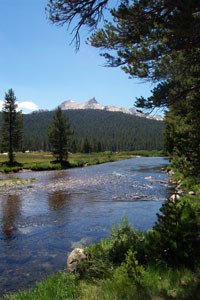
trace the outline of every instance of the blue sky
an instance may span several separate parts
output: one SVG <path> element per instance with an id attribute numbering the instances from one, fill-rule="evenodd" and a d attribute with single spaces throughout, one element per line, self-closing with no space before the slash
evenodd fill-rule
<path id="1" fill-rule="evenodd" d="M 82 103 L 94 97 L 103 105 L 114 105 L 124 107 L 132 107 L 136 97 L 149 95 L 152 88 L 151 84 L 144 84 L 136 80 L 131 79 L 120 69 L 103 67 L 105 61 L 99 54 L 99 50 L 82 43 L 80 51 L 76 54 L 74 46 L 69 44 L 72 38 L 66 28 L 56 26 L 50 23 L 45 13 L 45 7 L 48 1 L 46 0 L 0 0 L 0 105 L 6 93 L 12 87 L 19 103 L 19 107 L 25 112 L 29 112 L 36 109 L 53 109 L 65 100 L 72 99 Z M 82 36 L 82 42 L 86 37 Z"/>

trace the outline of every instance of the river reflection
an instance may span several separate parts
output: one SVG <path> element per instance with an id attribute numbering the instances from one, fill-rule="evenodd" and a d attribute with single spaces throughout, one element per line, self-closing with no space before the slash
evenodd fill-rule
<path id="1" fill-rule="evenodd" d="M 3 234 L 4 232 L 5 237 L 10 238 L 12 238 L 14 235 L 15 226 L 15 222 L 17 218 L 20 214 L 21 208 L 21 200 L 19 196 L 20 195 L 7 195 L 4 200 L 3 202 L 0 202 L 1 206 L 0 207 L 0 211 L 2 215 L 1 217 L 2 221 L 2 225 L 1 223 Z"/>
<path id="2" fill-rule="evenodd" d="M 70 200 L 72 195 L 58 192 L 52 192 L 48 197 L 48 202 L 50 211 L 51 210 L 57 210 L 64 209 Z"/>
<path id="3" fill-rule="evenodd" d="M 28 186 L 0 190 L 0 224 L 1 228 L 0 235 L 0 293 L 2 294 L 6 291 L 12 291 L 31 286 L 36 281 L 57 270 L 65 268 L 67 252 L 81 243 L 88 244 L 96 241 L 109 235 L 112 224 L 119 224 L 124 214 L 128 217 L 129 221 L 139 230 L 146 230 L 154 225 L 156 218 L 156 214 L 163 202 L 167 198 L 169 191 L 166 180 L 168 176 L 159 170 L 169 162 L 163 158 L 136 158 L 123 161 L 99 165 L 91 167 L 61 171 L 39 172 L 27 172 L 18 174 L 18 177 L 27 178 L 37 178 L 32 187 Z"/>

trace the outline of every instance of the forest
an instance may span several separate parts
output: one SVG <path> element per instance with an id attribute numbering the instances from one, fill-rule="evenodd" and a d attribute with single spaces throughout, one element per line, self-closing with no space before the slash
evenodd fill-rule
<path id="1" fill-rule="evenodd" d="M 91 152 L 112 151 L 148 150 L 163 150 L 163 136 L 164 124 L 163 122 L 134 116 L 118 112 L 111 112 L 96 110 L 68 110 L 62 112 L 68 119 L 73 131 L 70 143 L 70 151 L 74 153 L 77 152 L 83 152 L 87 153 Z M 47 151 L 51 150 L 48 138 L 48 129 L 53 120 L 54 111 L 37 111 L 30 114 L 23 114 L 23 136 L 21 149 L 25 151 L 41 151 L 39 150 Z M 0 122 L 2 122 L 2 114 L 0 114 Z"/>

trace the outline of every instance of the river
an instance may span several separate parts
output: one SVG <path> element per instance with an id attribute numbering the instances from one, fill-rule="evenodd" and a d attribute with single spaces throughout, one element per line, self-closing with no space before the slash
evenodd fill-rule
<path id="1" fill-rule="evenodd" d="M 127 216 L 130 223 L 137 229 L 146 231 L 153 226 L 156 220 L 156 214 L 159 210 L 163 202 L 168 196 L 170 191 L 167 182 L 167 174 L 161 171 L 161 167 L 168 165 L 168 160 L 164 158 L 136 158 L 83 168 L 72 169 L 60 171 L 36 172 L 25 172 L 13 175 L 5 175 L 10 177 L 35 178 L 33 182 L 17 188 L 0 189 L 0 294 L 10 291 L 14 291 L 32 286 L 34 282 L 60 269 L 65 269 L 67 253 L 73 248 L 80 245 L 87 245 L 109 235 L 113 224 L 117 225 L 121 222 L 123 215 Z"/>

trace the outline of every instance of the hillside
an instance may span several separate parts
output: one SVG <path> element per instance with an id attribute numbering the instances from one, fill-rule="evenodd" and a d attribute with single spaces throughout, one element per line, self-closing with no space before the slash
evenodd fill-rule
<path id="1" fill-rule="evenodd" d="M 158 149 L 162 149 L 162 141 L 163 143 L 162 132 L 164 126 L 162 122 L 155 121 L 129 115 L 118 112 L 112 112 L 97 110 L 68 110 L 63 112 L 68 118 L 73 128 L 77 151 L 80 151 L 87 138 L 91 147 L 91 151 L 104 150 L 120 151 L 125 150 L 132 150 L 143 149 L 147 150 Z M 48 149 L 47 130 L 52 120 L 53 112 L 39 112 L 37 113 L 33 113 L 29 115 L 24 115 L 24 145 L 26 149 L 44 150 Z"/>
<path id="2" fill-rule="evenodd" d="M 112 112 L 108 111 L 91 109 L 77 110 L 73 109 L 73 110 L 62 111 L 68 118 L 74 131 L 74 138 L 71 151 L 82 151 L 86 143 L 89 144 L 89 151 L 103 151 L 107 150 L 114 151 L 123 151 L 143 149 L 146 150 L 150 150 L 154 149 L 161 150 L 163 146 L 163 136 L 162 136 L 164 125 L 161 121 L 152 120 L 118 112 Z M 48 137 L 47 133 L 49 125 L 51 124 L 54 112 L 52 111 L 43 111 L 39 112 L 35 112 L 23 116 L 24 122 L 24 143 L 23 148 L 26 150 L 49 150 Z"/>

